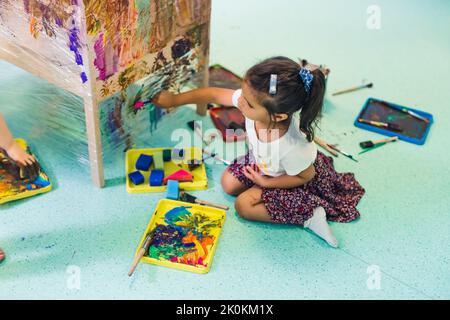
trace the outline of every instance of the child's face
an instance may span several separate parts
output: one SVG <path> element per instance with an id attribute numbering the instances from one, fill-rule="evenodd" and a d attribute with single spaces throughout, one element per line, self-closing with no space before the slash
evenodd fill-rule
<path id="1" fill-rule="evenodd" d="M 256 98 L 252 91 L 246 82 L 244 80 L 242 87 L 242 94 L 238 101 L 238 107 L 244 115 L 245 117 L 250 119 L 254 121 L 259 121 L 265 123 L 270 123 L 270 116 L 267 110 L 263 106 L 258 103 Z"/>

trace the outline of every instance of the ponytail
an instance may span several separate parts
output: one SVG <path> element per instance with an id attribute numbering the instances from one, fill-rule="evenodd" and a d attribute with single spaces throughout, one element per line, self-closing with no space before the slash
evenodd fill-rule
<path id="1" fill-rule="evenodd" d="M 312 71 L 313 78 L 309 94 L 308 94 L 300 112 L 300 130 L 305 134 L 308 141 L 311 142 L 314 140 L 314 128 L 316 125 L 318 120 L 321 115 L 325 92 L 325 77 L 323 73 L 319 69 L 315 69 L 317 70 Z"/>

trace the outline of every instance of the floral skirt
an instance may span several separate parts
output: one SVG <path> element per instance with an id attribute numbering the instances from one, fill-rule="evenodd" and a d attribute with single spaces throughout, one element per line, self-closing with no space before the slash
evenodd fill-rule
<path id="1" fill-rule="evenodd" d="M 328 221 L 341 222 L 350 222 L 358 218 L 360 214 L 356 207 L 365 192 L 364 188 L 359 184 L 355 178 L 353 173 L 339 173 L 335 171 L 332 158 L 326 156 L 319 151 L 314 164 L 316 173 L 315 177 L 309 182 L 302 186 L 290 189 L 268 188 L 262 188 L 262 199 L 273 221 L 286 224 L 294 224 L 303 226 L 304 222 L 311 218 L 315 208 L 321 206 L 325 209 Z M 243 173 L 243 168 L 249 164 L 254 163 L 253 157 L 248 154 L 243 157 L 237 159 L 228 167 L 228 171 L 241 182 L 248 187 L 252 187 L 255 184 L 247 178 Z"/>

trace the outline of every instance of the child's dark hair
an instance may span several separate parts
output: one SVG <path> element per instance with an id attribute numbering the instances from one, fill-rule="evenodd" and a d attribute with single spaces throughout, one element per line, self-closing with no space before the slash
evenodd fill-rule
<path id="1" fill-rule="evenodd" d="M 299 74 L 302 67 L 300 64 L 286 57 L 279 56 L 267 59 L 249 69 L 244 79 L 254 92 L 259 103 L 266 108 L 271 118 L 278 113 L 284 113 L 288 115 L 287 121 L 290 121 L 294 113 L 300 110 L 300 130 L 305 133 L 309 142 L 313 141 L 314 137 L 314 127 L 321 114 L 325 91 L 325 75 L 318 69 L 311 71 L 313 78 L 309 94 L 307 93 L 304 83 Z M 269 95 L 270 82 L 271 74 L 277 74 L 277 92 L 273 95 Z"/>

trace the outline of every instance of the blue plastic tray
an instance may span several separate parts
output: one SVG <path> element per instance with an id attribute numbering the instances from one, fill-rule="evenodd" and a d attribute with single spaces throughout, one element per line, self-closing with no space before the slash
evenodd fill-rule
<path id="1" fill-rule="evenodd" d="M 373 98 L 368 98 L 361 111 L 355 120 L 354 125 L 359 128 L 374 132 L 391 137 L 396 136 L 401 140 L 415 144 L 419 145 L 423 145 L 425 142 L 433 122 L 433 115 L 430 114 L 423 111 L 410 108 L 402 106 L 396 104 Z M 408 110 L 412 111 L 421 116 L 429 120 L 429 122 L 426 127 L 421 137 L 413 137 L 406 135 L 401 132 L 396 132 L 359 122 L 358 120 L 364 115 L 367 109 L 372 101 L 379 102 L 387 104 L 394 109 L 404 108 Z M 412 119 L 417 120 L 409 115 L 405 115 Z"/>

